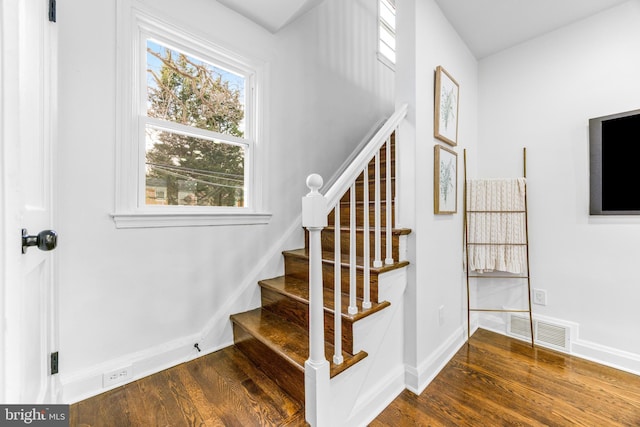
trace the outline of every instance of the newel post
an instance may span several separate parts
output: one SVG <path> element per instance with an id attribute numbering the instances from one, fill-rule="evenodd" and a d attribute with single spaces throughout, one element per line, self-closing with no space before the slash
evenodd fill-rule
<path id="1" fill-rule="evenodd" d="M 330 367 L 324 353 L 324 322 L 321 241 L 321 232 L 327 225 L 327 203 L 325 197 L 318 191 L 323 184 L 323 178 L 317 174 L 312 174 L 305 180 L 310 191 L 302 200 L 302 225 L 308 230 L 309 238 L 309 358 L 305 363 L 305 414 L 306 420 L 312 427 L 329 425 L 329 413 L 328 408 Z"/>

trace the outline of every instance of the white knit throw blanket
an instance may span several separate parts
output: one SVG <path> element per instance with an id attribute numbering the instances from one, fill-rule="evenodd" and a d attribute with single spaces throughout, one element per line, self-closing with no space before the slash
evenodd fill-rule
<path id="1" fill-rule="evenodd" d="M 526 239 L 525 194 L 526 178 L 516 178 L 514 179 L 480 179 L 467 181 L 467 213 L 468 228 L 467 243 L 469 270 L 481 273 L 496 271 L 501 271 L 518 274 L 526 272 Z M 519 211 L 519 213 L 476 213 L 472 211 Z M 474 245 L 470 243 L 482 243 L 482 245 Z"/>

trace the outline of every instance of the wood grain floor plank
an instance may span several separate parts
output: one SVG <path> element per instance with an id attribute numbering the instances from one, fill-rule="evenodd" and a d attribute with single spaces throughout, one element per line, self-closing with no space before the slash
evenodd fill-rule
<path id="1" fill-rule="evenodd" d="M 162 372 L 155 376 L 147 377 L 127 385 L 124 387 L 126 391 L 126 398 L 136 403 L 132 407 L 135 414 L 134 418 L 139 425 L 157 425 L 155 426 L 167 425 L 168 421 L 162 408 L 160 395 L 156 389 L 159 383 L 157 377 L 162 378 Z M 108 391 L 106 394 L 112 393 Z"/>
<path id="2" fill-rule="evenodd" d="M 457 399 L 451 404 L 458 405 L 463 405 L 472 408 L 480 418 L 480 424 L 491 425 L 536 425 L 526 415 L 514 408 L 500 396 L 491 395 L 488 388 L 486 387 L 487 381 L 480 381 L 476 375 L 471 375 L 467 372 L 449 369 L 441 374 L 433 384 L 432 393 L 448 393 Z"/>
<path id="3" fill-rule="evenodd" d="M 273 408 L 279 418 L 284 419 L 288 418 L 301 411 L 304 412 L 304 408 L 302 404 L 293 399 L 279 387 L 276 387 L 274 382 L 261 371 L 243 354 L 235 349 L 228 353 L 229 362 L 225 364 L 215 364 L 215 369 L 230 382 L 239 382 L 243 386 L 245 395 L 250 398 L 259 402 L 269 402 L 267 406 L 262 405 L 261 409 Z M 240 372 L 243 376 L 241 381 Z"/>
<path id="4" fill-rule="evenodd" d="M 405 389 L 370 425 L 374 427 L 445 426 L 555 426 L 587 426 L 591 427 L 640 426 L 640 377 L 564 354 L 541 348 L 532 349 L 529 344 L 487 331 L 478 330 L 436 377 L 419 397 Z M 109 426 L 128 427 L 166 426 L 177 427 L 198 425 L 207 426 L 276 426 L 297 427 L 306 425 L 303 406 L 286 394 L 233 346 L 72 405 L 70 409 L 70 426 L 94 427 Z"/>
<path id="5" fill-rule="evenodd" d="M 620 376 L 620 372 L 583 360 L 542 349 L 533 349 L 527 345 L 517 348 L 511 345 L 507 351 L 493 349 L 489 351 L 475 341 L 471 346 L 475 346 L 473 361 L 464 362 L 486 373 L 490 372 L 501 378 L 509 378 L 527 389 L 532 393 L 541 393 L 545 396 L 563 396 L 562 400 L 552 399 L 542 406 L 549 410 L 560 410 L 563 414 L 568 415 L 574 412 L 577 420 L 590 417 L 597 421 L 601 416 L 601 408 L 606 406 L 611 414 L 600 422 L 627 425 L 637 421 L 632 412 L 639 412 L 640 399 L 630 390 L 622 390 L 616 383 L 604 381 L 603 376 L 596 373 L 611 372 L 612 376 L 627 377 L 625 383 L 631 386 L 636 382 L 640 382 L 640 377 L 626 375 Z M 574 367 L 581 367 L 578 373 Z M 530 363 L 533 359 L 537 363 Z"/>
<path id="6" fill-rule="evenodd" d="M 185 426 L 189 425 L 182 415 L 181 404 L 176 398 L 164 371 L 158 374 L 148 377 L 142 382 L 149 404 L 149 412 L 147 413 L 149 425 L 166 426 L 180 425 Z"/>
<path id="7" fill-rule="evenodd" d="M 250 426 L 259 425 L 259 417 L 252 413 L 251 408 L 252 405 L 245 405 L 245 400 L 239 395 L 238 390 L 241 384 L 233 381 L 228 381 L 225 377 L 220 375 L 215 367 L 217 364 L 224 363 L 224 359 L 221 359 L 212 364 L 200 361 L 190 364 L 189 369 L 190 373 L 198 382 L 209 405 L 212 405 L 216 415 L 225 425 L 232 426 L 241 426 L 245 425 Z"/>
<path id="8" fill-rule="evenodd" d="M 370 425 L 373 427 L 382 427 L 426 426 L 442 426 L 446 425 L 445 420 L 440 420 L 435 417 L 431 417 L 429 411 L 430 409 L 428 404 L 417 404 L 412 398 L 412 393 L 405 390 L 394 400 L 393 404 L 383 411 Z"/>
<path id="9" fill-rule="evenodd" d="M 553 398 L 546 395 L 542 391 L 533 389 L 523 385 L 516 379 L 498 376 L 492 373 L 488 373 L 476 367 L 467 365 L 463 367 L 456 366 L 454 361 L 453 369 L 460 369 L 459 375 L 471 378 L 469 385 L 466 389 L 471 398 L 478 400 L 487 405 L 493 402 L 497 404 L 500 411 L 515 418 L 520 418 L 520 421 L 526 424 L 526 420 L 535 420 L 543 425 L 571 425 L 564 423 L 558 424 L 551 412 L 559 405 L 563 411 L 574 410 L 571 406 L 565 404 L 563 400 Z M 456 386 L 455 379 L 450 385 Z"/>
<path id="10" fill-rule="evenodd" d="M 190 392 L 195 386 L 194 382 L 190 377 L 180 375 L 180 371 L 184 370 L 182 366 L 175 367 L 164 372 L 168 387 L 172 394 L 175 401 L 179 408 L 184 420 L 188 426 L 199 426 L 204 425 L 204 420 L 198 409 L 199 407 L 193 400 Z"/>
<path id="11" fill-rule="evenodd" d="M 124 388 L 120 387 L 111 393 L 102 396 L 102 401 L 98 411 L 93 414 L 95 420 L 93 425 L 97 427 L 106 427 L 115 425 L 122 426 L 130 426 L 131 424 L 130 414 L 128 408 L 128 404 L 126 401 Z"/>
<path id="12" fill-rule="evenodd" d="M 275 383 L 259 370 L 237 349 L 232 347 L 184 365 L 189 374 L 199 385 L 202 394 L 210 404 L 214 404 L 218 418 L 228 425 L 256 426 L 273 425 L 284 425 L 298 418 L 300 414 L 305 412 L 303 406 L 294 400 L 279 388 Z"/>
<path id="13" fill-rule="evenodd" d="M 129 402 L 137 402 L 136 404 L 130 405 L 131 411 L 131 426 L 149 424 L 149 414 L 153 414 L 153 412 L 150 408 L 149 401 L 146 397 L 145 392 L 143 388 L 145 381 L 139 381 L 133 383 L 129 386 L 124 387 L 125 399 Z"/>
<path id="14" fill-rule="evenodd" d="M 467 404 L 465 399 L 461 399 L 461 394 L 459 389 L 452 393 L 451 390 L 445 383 L 434 384 L 432 397 L 429 401 L 429 408 L 428 412 L 430 416 L 437 414 L 438 422 L 445 424 L 460 426 L 471 425 L 481 425 L 486 423 L 488 418 L 494 417 L 487 417 L 473 405 Z M 419 401 L 414 395 L 407 399 L 407 400 L 417 407 Z"/>
<path id="15" fill-rule="evenodd" d="M 532 349 L 529 344 L 507 337 L 479 329 L 472 337 L 468 345 L 464 345 L 419 397 L 405 391 L 370 424 L 374 426 L 411 425 L 451 425 L 510 426 L 514 425 L 533 426 L 547 425 L 554 426 L 640 426 L 640 398 L 637 393 L 640 377 L 557 352 L 537 347 Z M 468 412 L 445 410 L 433 405 L 465 406 Z M 443 414 L 450 412 L 452 418 L 443 422 Z M 419 419 L 419 424 L 411 424 L 413 416 Z M 418 407 L 408 409 L 406 405 Z M 461 421 L 460 414 L 466 417 Z"/>
<path id="16" fill-rule="evenodd" d="M 532 349 L 529 344 L 497 334 L 488 334 L 484 333 L 474 337 L 472 345 L 478 346 L 482 344 L 496 348 L 502 348 L 512 353 L 514 358 L 523 357 L 525 361 L 533 356 L 538 363 L 544 363 L 555 374 L 567 371 L 576 375 L 568 377 L 577 381 L 587 380 L 591 382 L 599 381 L 600 385 L 610 390 L 623 390 L 625 395 L 632 394 L 634 399 L 640 400 L 640 376 L 629 376 L 629 373 L 616 369 L 612 369 L 597 363 L 556 352 L 547 351 L 540 348 Z"/>
<path id="17" fill-rule="evenodd" d="M 197 407 L 203 421 L 203 425 L 210 426 L 224 426 L 225 424 L 223 419 L 219 417 L 210 401 L 207 397 L 203 389 L 196 378 L 194 378 L 189 368 L 189 364 L 182 364 L 174 373 L 180 378 L 180 382 L 185 385 L 187 394 L 189 395 L 194 406 Z"/>

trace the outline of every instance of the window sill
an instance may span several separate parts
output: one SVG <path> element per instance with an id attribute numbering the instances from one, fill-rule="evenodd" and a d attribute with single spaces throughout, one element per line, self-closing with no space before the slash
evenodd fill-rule
<path id="1" fill-rule="evenodd" d="M 150 228 L 173 227 L 219 226 L 240 225 L 252 225 L 265 224 L 269 222 L 272 215 L 271 213 L 241 212 L 186 212 L 145 212 L 123 213 L 115 213 L 111 214 L 117 228 Z"/>

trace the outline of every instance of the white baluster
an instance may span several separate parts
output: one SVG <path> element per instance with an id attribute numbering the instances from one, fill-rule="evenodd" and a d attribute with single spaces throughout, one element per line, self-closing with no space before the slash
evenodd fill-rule
<path id="1" fill-rule="evenodd" d="M 334 210 L 334 226 L 335 224 L 334 233 L 334 318 L 334 349 L 333 362 L 338 365 L 343 363 L 341 333 L 341 295 L 342 297 L 341 288 L 341 235 L 340 214 L 340 205 L 338 204 Z"/>
<path id="2" fill-rule="evenodd" d="M 309 358 L 305 363 L 305 414 L 307 422 L 311 425 L 327 425 L 328 410 L 325 406 L 329 400 L 329 383 L 330 369 L 324 353 L 324 319 L 322 278 L 321 231 L 327 224 L 327 207 L 325 198 L 318 191 L 323 183 L 321 176 L 313 173 L 307 179 L 307 185 L 311 191 L 302 200 L 302 224 L 309 232 Z"/>
<path id="3" fill-rule="evenodd" d="M 386 142 L 386 215 L 386 252 L 385 265 L 393 264 L 392 247 L 392 202 L 391 171 L 392 167 L 391 160 L 391 138 L 389 137 Z"/>
<path id="4" fill-rule="evenodd" d="M 355 314 L 358 312 L 356 300 L 356 205 L 355 182 L 351 185 L 350 192 L 350 253 L 349 270 L 350 274 L 349 287 L 349 299 L 348 314 Z"/>
<path id="5" fill-rule="evenodd" d="M 374 182 L 375 186 L 374 203 L 374 249 L 375 253 L 373 266 L 376 268 L 382 267 L 381 252 L 381 200 L 380 177 L 380 151 L 378 150 L 375 155 L 375 163 Z"/>
<path id="6" fill-rule="evenodd" d="M 364 268 L 363 275 L 363 301 L 362 305 L 363 309 L 367 309 L 371 308 L 370 291 L 370 238 L 369 234 L 370 230 L 369 222 L 369 177 L 368 164 L 363 171 L 363 198 L 364 212 L 363 217 L 364 221 L 363 226 L 363 264 Z"/>

